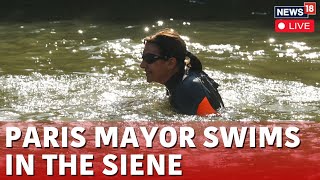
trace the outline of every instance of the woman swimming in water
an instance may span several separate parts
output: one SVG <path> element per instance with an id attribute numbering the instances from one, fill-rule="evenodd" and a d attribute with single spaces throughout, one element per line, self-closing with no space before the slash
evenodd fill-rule
<path id="1" fill-rule="evenodd" d="M 202 64 L 198 58 L 186 49 L 186 45 L 184 41 L 177 32 L 171 29 L 165 29 L 149 37 L 145 38 L 145 47 L 143 51 L 142 61 L 140 65 L 146 72 L 147 82 L 157 82 L 166 86 L 170 99 L 170 103 L 175 109 L 179 113 L 192 115 L 196 114 L 199 115 L 218 114 L 217 110 L 224 106 L 222 99 L 217 89 L 219 85 L 202 70 Z"/>

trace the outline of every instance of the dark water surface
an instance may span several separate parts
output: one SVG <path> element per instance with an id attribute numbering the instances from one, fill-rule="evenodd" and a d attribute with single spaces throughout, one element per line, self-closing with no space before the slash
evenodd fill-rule
<path id="1" fill-rule="evenodd" d="M 168 19 L 155 22 L 134 22 L 112 23 L 73 21 L 39 22 L 35 23 L 0 23 L 0 120 L 185 120 L 305 120 L 320 121 L 320 33 L 300 34 L 277 34 L 273 32 L 273 27 L 259 27 L 256 22 L 190 21 L 185 21 L 173 19 Z M 220 84 L 220 91 L 227 109 L 222 110 L 222 117 L 202 117 L 181 115 L 174 113 L 170 107 L 163 86 L 156 84 L 146 84 L 144 72 L 139 66 L 143 47 L 142 38 L 166 27 L 170 27 L 180 32 L 187 43 L 189 50 L 200 57 L 207 73 Z"/>

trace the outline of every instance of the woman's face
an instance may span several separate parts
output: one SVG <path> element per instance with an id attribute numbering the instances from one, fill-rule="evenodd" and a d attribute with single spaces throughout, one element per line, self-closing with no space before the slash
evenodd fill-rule
<path id="1" fill-rule="evenodd" d="M 159 47 L 155 44 L 151 43 L 146 43 L 145 46 L 143 53 L 143 59 L 140 65 L 140 67 L 144 69 L 146 74 L 147 80 L 147 82 L 157 82 L 163 84 L 165 84 L 167 81 L 171 76 L 170 71 L 169 62 L 167 61 L 163 58 L 161 56 Z"/>

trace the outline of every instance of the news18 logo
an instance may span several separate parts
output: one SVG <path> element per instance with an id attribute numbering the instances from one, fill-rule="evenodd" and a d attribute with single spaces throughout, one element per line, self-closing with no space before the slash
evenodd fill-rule
<path id="1" fill-rule="evenodd" d="M 274 6 L 274 10 L 275 26 L 275 32 L 286 32 L 290 33 L 297 32 L 314 32 L 315 27 L 315 23 L 313 19 L 308 19 L 310 14 L 311 15 L 316 15 L 316 2 L 304 2 L 304 6 Z"/>

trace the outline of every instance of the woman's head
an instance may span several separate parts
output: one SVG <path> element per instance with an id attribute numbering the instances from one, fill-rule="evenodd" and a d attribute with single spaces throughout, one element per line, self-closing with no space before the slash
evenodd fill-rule
<path id="1" fill-rule="evenodd" d="M 145 39 L 145 43 L 146 45 L 151 43 L 157 45 L 160 51 L 161 55 L 168 58 L 172 57 L 176 58 L 178 63 L 183 63 L 187 52 L 186 45 L 184 41 L 177 32 L 176 32 L 172 29 L 165 29 L 153 35 L 146 38 Z"/>
<path id="2" fill-rule="evenodd" d="M 148 83 L 154 81 L 163 84 L 168 80 L 169 80 L 171 76 L 178 72 L 184 71 L 186 55 L 190 58 L 191 62 L 191 68 L 195 58 L 197 62 L 202 67 L 200 61 L 186 49 L 186 44 L 183 40 L 178 33 L 171 29 L 165 29 L 153 35 L 148 37 L 144 39 L 145 47 L 143 53 L 143 60 L 140 65 L 140 67 L 145 69 Z"/>

